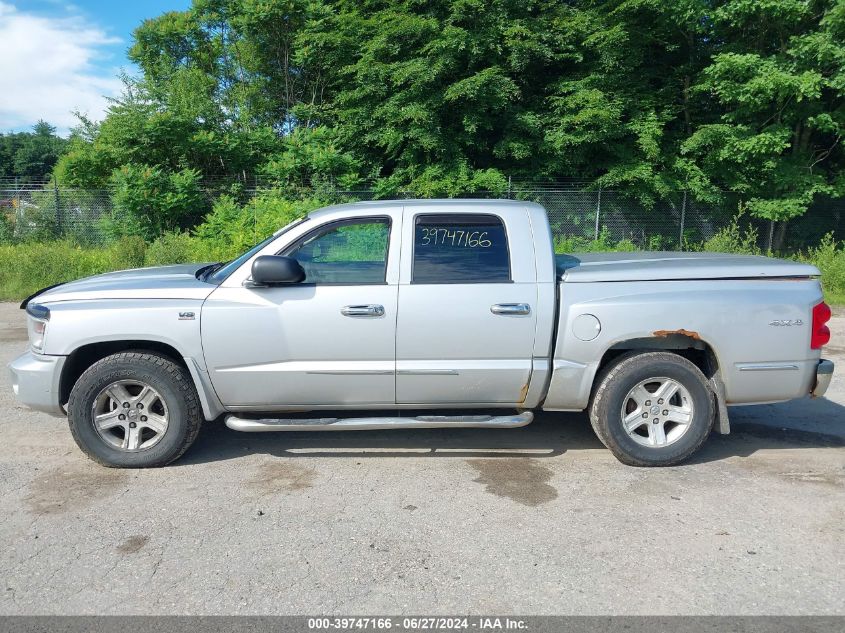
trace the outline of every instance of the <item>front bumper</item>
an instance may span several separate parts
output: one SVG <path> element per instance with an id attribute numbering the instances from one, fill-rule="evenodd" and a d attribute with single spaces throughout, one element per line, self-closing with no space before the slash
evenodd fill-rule
<path id="1" fill-rule="evenodd" d="M 811 393 L 812 397 L 821 397 L 826 393 L 831 381 L 834 369 L 834 364 L 832 361 L 825 359 L 821 359 L 818 364 L 816 371 L 816 381 Z"/>
<path id="2" fill-rule="evenodd" d="M 66 412 L 59 401 L 59 388 L 62 369 L 66 358 L 65 356 L 50 356 L 33 353 L 30 349 L 8 365 L 13 391 L 20 402 L 36 410 L 60 417 L 66 416 Z"/>

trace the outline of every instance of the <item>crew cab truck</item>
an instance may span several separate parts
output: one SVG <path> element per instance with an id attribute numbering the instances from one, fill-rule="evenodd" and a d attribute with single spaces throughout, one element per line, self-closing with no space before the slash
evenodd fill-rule
<path id="1" fill-rule="evenodd" d="M 547 213 L 539 204 L 496 200 L 411 200 L 352 203 L 325 208 L 287 226 L 229 263 L 168 266 L 103 274 L 43 290 L 25 301 L 30 343 L 28 351 L 10 364 L 14 392 L 25 405 L 67 418 L 78 446 L 95 461 L 112 467 L 153 467 L 173 462 L 189 448 L 204 421 L 222 417 L 236 431 L 328 430 L 523 426 L 532 421 L 534 411 L 586 411 L 598 437 L 623 463 L 640 466 L 673 465 L 696 452 L 712 431 L 729 432 L 728 405 L 766 403 L 825 394 L 834 365 L 821 357 L 831 310 L 824 304 L 816 267 L 768 258 L 705 253 L 622 253 L 555 256 Z"/>

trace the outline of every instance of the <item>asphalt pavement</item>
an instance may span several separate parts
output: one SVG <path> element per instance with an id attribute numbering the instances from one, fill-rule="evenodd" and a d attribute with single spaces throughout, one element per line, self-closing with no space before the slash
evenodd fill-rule
<path id="1" fill-rule="evenodd" d="M 544 414 L 524 429 L 491 429 L 243 434 L 209 423 L 189 452 L 169 468 L 141 471 L 107 469 L 87 460 L 74 444 L 65 421 L 29 410 L 15 401 L 4 371 L 0 388 L 0 614 L 431 614 L 840 614 L 845 610 L 845 315 L 832 320 L 833 341 L 824 354 L 839 364 L 828 398 L 731 409 L 733 434 L 713 437 L 688 464 L 666 469 L 640 469 L 622 466 L 596 439 L 584 414 Z M 0 358 L 4 365 L 27 347 L 23 314 L 15 304 L 0 304 Z"/>

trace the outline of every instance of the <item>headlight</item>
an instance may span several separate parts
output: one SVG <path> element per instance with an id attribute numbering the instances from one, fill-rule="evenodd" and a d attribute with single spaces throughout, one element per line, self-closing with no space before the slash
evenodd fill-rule
<path id="1" fill-rule="evenodd" d="M 40 352 L 43 351 L 47 327 L 50 317 L 50 312 L 48 308 L 44 306 L 36 304 L 28 304 L 26 310 L 28 317 L 28 334 L 31 347 L 36 351 Z"/>

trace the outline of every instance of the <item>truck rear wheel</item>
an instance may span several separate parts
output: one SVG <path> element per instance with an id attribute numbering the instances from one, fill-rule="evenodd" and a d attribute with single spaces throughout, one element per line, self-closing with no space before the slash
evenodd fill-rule
<path id="1" fill-rule="evenodd" d="M 163 466 L 180 457 L 197 437 L 203 418 L 197 394 L 190 376 L 185 369 L 165 357 L 146 352 L 123 352 L 106 357 L 95 363 L 83 373 L 72 389 L 68 404 L 68 416 L 71 432 L 77 444 L 92 460 L 109 467 L 134 468 Z"/>
<path id="2" fill-rule="evenodd" d="M 699 368 L 682 356 L 667 352 L 642 352 L 623 355 L 599 375 L 589 411 L 592 426 L 599 438 L 621 462 L 634 466 L 666 466 L 679 463 L 697 451 L 710 434 L 715 420 L 714 397 L 706 378 Z"/>

